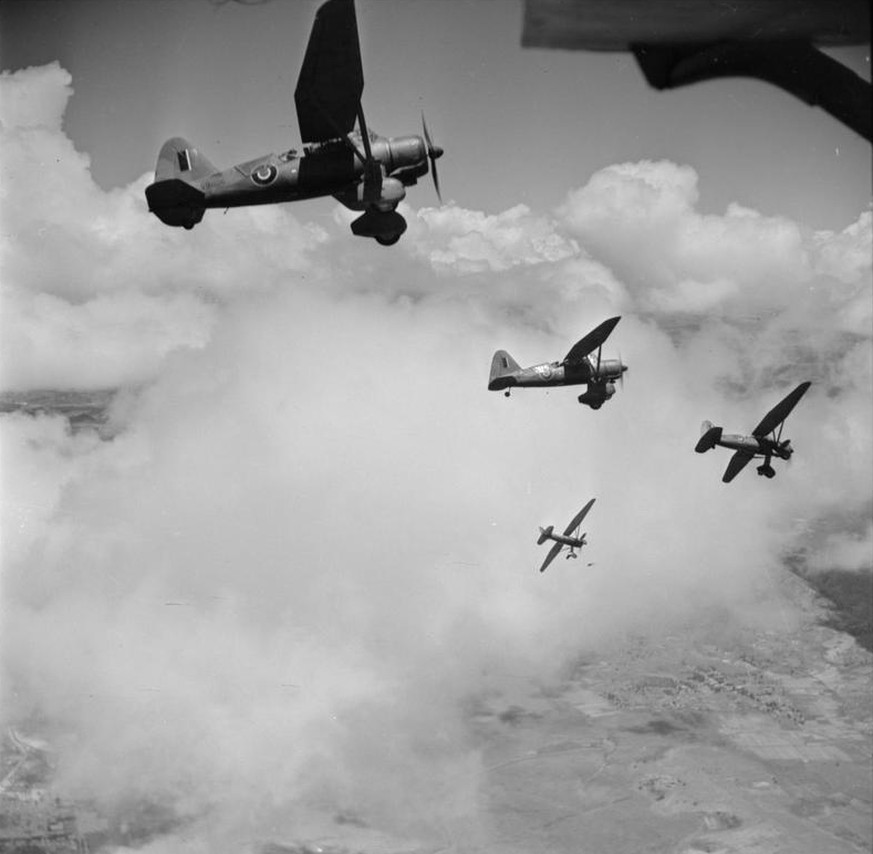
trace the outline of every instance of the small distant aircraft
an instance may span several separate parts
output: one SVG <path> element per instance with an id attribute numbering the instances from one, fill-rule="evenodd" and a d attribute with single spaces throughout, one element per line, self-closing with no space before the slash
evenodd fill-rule
<path id="1" fill-rule="evenodd" d="M 547 555 L 540 569 L 542 573 L 564 548 L 569 548 L 569 552 L 566 556 L 567 559 L 577 558 L 576 550 L 587 544 L 584 532 L 580 536 L 578 531 L 583 520 L 595 502 L 593 497 L 579 512 L 569 524 L 562 535 L 554 534 L 554 526 L 550 525 L 546 528 L 540 527 L 540 534 L 536 544 L 540 545 L 549 540 L 553 540 L 554 544 Z"/>
<path id="2" fill-rule="evenodd" d="M 737 452 L 731 457 L 722 479 L 724 483 L 729 483 L 754 457 L 764 457 L 764 463 L 757 467 L 757 473 L 768 478 L 775 477 L 775 471 L 770 463 L 772 457 L 789 460 L 794 452 L 789 439 L 781 440 L 782 428 L 785 420 L 810 386 L 810 382 L 806 381 L 800 384 L 772 409 L 764 417 L 750 436 L 723 434 L 723 428 L 714 426 L 708 421 L 703 422 L 701 437 L 694 448 L 697 453 L 704 453 L 717 445 L 733 449 Z"/>
<path id="3" fill-rule="evenodd" d="M 327 0 L 316 14 L 294 96 L 303 144 L 302 155 L 293 148 L 281 154 L 269 154 L 220 171 L 186 139 L 174 136 L 160 149 L 153 182 L 145 191 L 149 209 L 165 224 L 190 229 L 202 220 L 205 209 L 281 203 L 331 195 L 351 210 L 364 212 L 350 227 L 355 235 L 373 238 L 382 245 L 394 245 L 406 229 L 406 220 L 395 210 L 409 187 L 430 170 L 437 194 L 441 201 L 436 165 L 444 150 L 433 144 L 422 114 L 423 136 L 384 138 L 368 131 L 361 104 L 364 82 L 354 0 Z"/>
<path id="4" fill-rule="evenodd" d="M 493 355 L 488 390 L 505 390 L 505 396 L 509 397 L 511 387 L 542 387 L 587 384 L 587 391 L 578 397 L 578 401 L 596 410 L 615 393 L 615 380 L 621 379 L 627 368 L 620 359 L 601 359 L 602 345 L 620 320 L 619 315 L 605 321 L 575 344 L 563 360 L 521 368 L 506 351 L 500 350 Z M 589 355 L 597 350 L 596 359 Z"/>

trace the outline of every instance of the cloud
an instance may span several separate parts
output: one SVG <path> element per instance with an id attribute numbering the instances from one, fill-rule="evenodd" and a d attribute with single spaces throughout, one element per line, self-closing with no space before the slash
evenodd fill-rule
<path id="1" fill-rule="evenodd" d="M 639 308 L 666 313 L 728 313 L 733 316 L 753 312 L 804 311 L 811 316 L 824 303 L 842 302 L 855 296 L 867 307 L 870 302 L 870 213 L 862 213 L 858 221 L 841 232 L 814 232 L 782 216 L 766 216 L 732 202 L 723 215 L 705 215 L 697 212 L 698 176 L 692 168 L 667 162 L 644 161 L 608 167 L 595 174 L 583 188 L 571 191 L 559 212 L 569 231 L 593 257 L 607 265 L 633 291 Z"/>
<path id="2" fill-rule="evenodd" d="M 854 534 L 841 533 L 828 535 L 815 549 L 808 559 L 807 563 L 810 569 L 818 571 L 827 570 L 869 571 L 873 565 L 873 522 L 871 522 L 863 532 Z"/>
<path id="3" fill-rule="evenodd" d="M 413 227 L 412 241 L 416 251 L 425 255 L 434 268 L 454 275 L 481 272 L 501 272 L 514 267 L 556 262 L 578 254 L 578 248 L 573 240 L 561 234 L 549 219 L 533 215 L 527 206 L 521 204 L 497 215 L 490 215 L 453 206 L 421 210 L 417 216 L 424 228 Z"/>
<path id="4" fill-rule="evenodd" d="M 821 232 L 733 205 L 720 217 L 697 212 L 697 175 L 689 166 L 627 163 L 600 171 L 556 212 L 404 209 L 410 230 L 391 250 L 351 237 L 337 214 L 331 227 L 309 223 L 304 205 L 209 213 L 191 233 L 166 228 L 146 212 L 142 191 L 149 177 L 108 193 L 99 190 L 59 124 L 70 80 L 54 65 L 3 78 L 32 95 L 41 124 L 3 124 L 4 162 L 36 183 L 10 183 L 4 205 L 3 383 L 8 388 L 118 386 L 111 442 L 68 432 L 59 417 L 0 419 L 4 463 L 3 616 L 4 720 L 42 719 L 58 749 L 58 784 L 70 794 L 93 797 L 106 812 L 140 801 L 165 807 L 184 827 L 167 826 L 145 851 L 236 851 L 257 837 L 323 836 L 341 814 L 409 844 L 445 842 L 446 827 L 489 832 L 478 803 L 484 762 L 465 718 L 469 702 L 502 673 L 548 679 L 581 651 L 603 649 L 629 632 L 652 635 L 691 623 L 704 637 L 715 613 L 735 624 L 784 614 L 776 577 L 799 518 L 857 512 L 870 504 L 871 424 L 869 213 L 843 231 Z M 572 389 L 497 395 L 485 391 L 491 353 L 503 346 L 527 364 L 560 357 L 593 325 L 616 313 L 624 317 L 604 349 L 630 365 L 626 387 L 597 414 L 576 405 Z M 773 482 L 748 472 L 727 488 L 720 481 L 727 455 L 693 453 L 699 422 L 708 417 L 734 431 L 748 430 L 794 383 L 815 380 L 787 426 L 798 453 Z M 539 576 L 536 524 L 562 525 L 592 495 L 587 566 L 561 561 Z"/>
<path id="5" fill-rule="evenodd" d="M 0 74 L 0 85 L 3 91 L 3 99 L 0 103 L 0 122 L 5 128 L 28 129 L 41 128 L 50 131 L 60 131 L 63 116 L 67 103 L 73 92 L 71 75 L 56 62 L 44 66 L 30 68 L 14 72 L 5 71 Z"/>

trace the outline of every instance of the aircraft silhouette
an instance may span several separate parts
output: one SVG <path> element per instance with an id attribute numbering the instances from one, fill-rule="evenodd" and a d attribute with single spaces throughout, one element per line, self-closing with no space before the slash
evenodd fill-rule
<path id="1" fill-rule="evenodd" d="M 810 386 L 810 382 L 806 381 L 800 384 L 764 416 L 750 436 L 723 434 L 723 428 L 713 425 L 708 421 L 703 421 L 701 437 L 694 448 L 697 453 L 704 453 L 717 445 L 733 449 L 737 452 L 731 457 L 722 479 L 727 484 L 755 457 L 763 457 L 765 462 L 757 468 L 758 474 L 770 478 L 775 477 L 775 471 L 770 464 L 773 456 L 788 461 L 794 452 L 789 439 L 781 440 L 782 429 L 785 420 Z"/>
<path id="2" fill-rule="evenodd" d="M 205 209 L 279 203 L 328 196 L 363 214 L 352 222 L 351 229 L 355 235 L 375 238 L 382 245 L 394 245 L 406 229 L 405 219 L 395 211 L 409 187 L 430 170 L 440 198 L 436 162 L 444 151 L 433 144 L 422 114 L 423 135 L 383 138 L 368 130 L 360 100 L 364 84 L 354 0 L 329 0 L 318 8 L 295 91 L 295 102 L 303 146 L 302 154 L 293 148 L 279 155 L 270 154 L 219 171 L 199 150 L 181 136 L 170 139 L 160 149 L 153 182 L 145 191 L 149 209 L 165 224 L 190 229 L 202 220 Z"/>
<path id="3" fill-rule="evenodd" d="M 570 552 L 566 555 L 566 559 L 577 558 L 576 550 L 587 544 L 584 532 L 580 536 L 578 530 L 583 520 L 593 505 L 596 499 L 592 498 L 577 514 L 565 529 L 562 535 L 554 534 L 554 526 L 550 525 L 545 528 L 539 527 L 540 534 L 537 541 L 538 546 L 549 540 L 555 541 L 540 568 L 540 572 L 544 572 L 547 567 L 564 548 L 568 548 Z"/>
<path id="4" fill-rule="evenodd" d="M 615 380 L 621 379 L 627 368 L 620 359 L 601 359 L 601 346 L 619 321 L 621 317 L 614 317 L 605 321 L 575 344 L 562 361 L 549 362 L 523 368 L 504 350 L 499 350 L 493 355 L 488 390 L 503 390 L 508 398 L 512 387 L 543 387 L 587 384 L 587 391 L 578 397 L 579 402 L 598 410 L 615 392 Z M 597 350 L 596 358 L 589 355 Z"/>

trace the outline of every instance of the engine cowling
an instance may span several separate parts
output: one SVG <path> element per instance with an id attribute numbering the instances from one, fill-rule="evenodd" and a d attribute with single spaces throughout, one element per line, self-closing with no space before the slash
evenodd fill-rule
<path id="1" fill-rule="evenodd" d="M 627 369 L 620 359 L 602 359 L 594 374 L 595 381 L 600 382 L 608 382 L 620 379 L 622 375 Z"/>

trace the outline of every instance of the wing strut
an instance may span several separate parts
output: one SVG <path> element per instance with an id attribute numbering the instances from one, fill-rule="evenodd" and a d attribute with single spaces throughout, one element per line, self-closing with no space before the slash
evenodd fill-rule
<path id="1" fill-rule="evenodd" d="M 357 117 L 365 153 L 365 158 L 361 157 L 360 153 L 354 145 L 355 154 L 362 160 L 364 168 L 364 196 L 367 201 L 372 201 L 380 197 L 382 185 L 382 166 L 374 160 L 368 130 L 360 101 L 357 110 Z"/>

